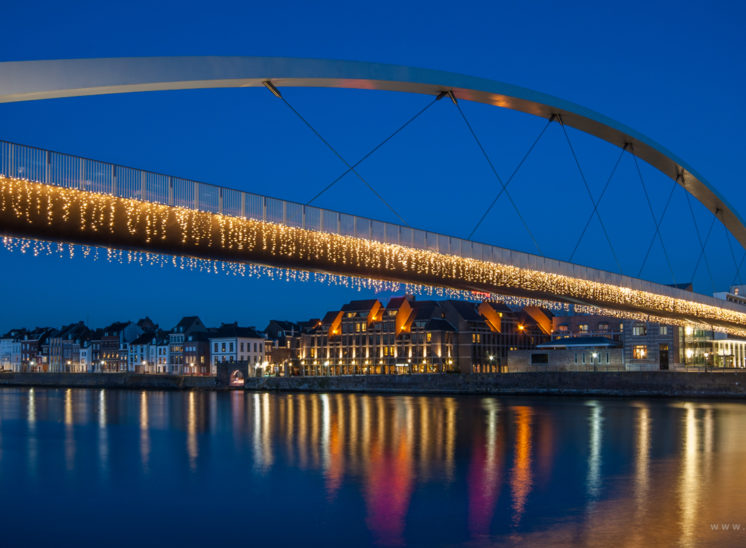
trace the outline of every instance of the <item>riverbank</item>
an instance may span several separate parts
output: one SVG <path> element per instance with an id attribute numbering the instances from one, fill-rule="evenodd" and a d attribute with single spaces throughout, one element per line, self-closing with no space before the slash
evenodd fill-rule
<path id="1" fill-rule="evenodd" d="M 102 388 L 125 389 L 171 390 L 216 389 L 216 381 L 214 377 L 189 376 L 123 373 L 21 373 L 1 372 L 0 377 L 0 386 L 52 387 L 63 388 Z"/>
<path id="2" fill-rule="evenodd" d="M 732 398 L 746 398 L 746 372 L 689 372 L 651 371 L 645 372 L 540 372 L 482 375 L 388 375 L 321 377 L 268 377 L 247 379 L 245 389 L 267 391 L 406 393 L 419 394 L 492 394 L 584 395 Z M 127 373 L 102 374 L 70 373 L 7 373 L 0 373 L 0 386 L 20 386 L 162 390 L 226 390 L 212 377 L 131 374 Z"/>

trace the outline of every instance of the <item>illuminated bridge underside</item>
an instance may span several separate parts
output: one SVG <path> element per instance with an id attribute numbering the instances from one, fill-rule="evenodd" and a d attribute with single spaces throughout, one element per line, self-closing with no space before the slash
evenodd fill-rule
<path id="1" fill-rule="evenodd" d="M 598 271 L 598 279 L 635 281 L 642 289 L 495 262 L 475 259 L 360 238 L 142 201 L 0 176 L 0 233 L 55 241 L 260 264 L 417 284 L 589 305 L 711 325 L 735 333 L 746 333 L 746 315 L 730 303 L 652 283 Z"/>
<path id="2" fill-rule="evenodd" d="M 145 57 L 137 58 L 81 59 L 10 62 L 0 63 L 0 103 L 82 96 L 151 91 L 209 88 L 260 87 L 268 80 L 278 87 L 321 87 L 382 90 L 435 95 L 448 90 L 460 99 L 483 103 L 519 111 L 546 118 L 559 115 L 564 123 L 627 150 L 676 181 L 718 218 L 742 246 L 746 249 L 746 226 L 738 214 L 704 178 L 681 159 L 651 139 L 616 121 L 582 106 L 539 92 L 501 82 L 442 71 L 374 63 L 317 59 L 248 57 Z"/>

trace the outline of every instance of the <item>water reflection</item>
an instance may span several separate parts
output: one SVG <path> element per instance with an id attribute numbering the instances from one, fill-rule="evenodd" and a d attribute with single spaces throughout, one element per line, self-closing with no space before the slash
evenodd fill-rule
<path id="1" fill-rule="evenodd" d="M 143 471 L 147 472 L 149 468 L 150 446 L 149 420 L 148 405 L 148 394 L 146 391 L 142 391 L 140 395 L 140 415 L 139 419 L 140 429 L 140 452 Z"/>
<path id="2" fill-rule="evenodd" d="M 259 532 L 274 520 L 291 514 L 301 530 L 323 535 L 337 527 L 351 542 L 396 545 L 427 541 L 434 544 L 499 543 L 594 545 L 610 542 L 632 546 L 655 544 L 697 545 L 707 541 L 731 545 L 735 539 L 712 529 L 710 523 L 742 522 L 746 488 L 742 469 L 746 446 L 746 405 L 731 403 L 518 398 L 394 396 L 375 395 L 112 391 L 27 389 L 0 391 L 1 489 L 36 484 L 38 498 L 69 487 L 79 506 L 113 493 L 123 494 L 116 514 L 136 520 L 135 507 L 125 506 L 125 500 L 155 500 L 162 519 L 179 517 L 178 495 L 186 484 L 192 492 L 209 491 L 218 500 L 227 499 Z M 81 485 L 92 485 L 93 493 L 76 495 Z M 217 509 L 202 510 L 207 521 L 219 514 Z"/>
<path id="3" fill-rule="evenodd" d="M 513 495 L 513 513 L 512 522 L 514 527 L 518 525 L 524 512 L 527 499 L 532 486 L 532 463 L 531 459 L 532 443 L 532 423 L 531 408 L 524 406 L 514 407 L 516 431 L 514 446 L 514 464 L 511 474 L 511 488 Z"/>
<path id="4" fill-rule="evenodd" d="M 589 446 L 586 484 L 589 504 L 592 504 L 598 497 L 600 493 L 601 482 L 602 438 L 602 409 L 601 404 L 597 401 L 593 401 L 589 403 L 590 412 L 589 423 Z"/>

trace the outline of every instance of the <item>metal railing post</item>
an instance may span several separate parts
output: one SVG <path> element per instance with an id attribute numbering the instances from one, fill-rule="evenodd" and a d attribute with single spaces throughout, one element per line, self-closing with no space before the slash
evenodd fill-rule
<path id="1" fill-rule="evenodd" d="M 169 176 L 168 195 L 168 205 L 174 206 L 174 184 L 173 177 Z"/>
<path id="2" fill-rule="evenodd" d="M 112 182 L 111 191 L 112 195 L 116 196 L 118 195 L 117 178 L 116 171 L 116 167 L 115 165 L 111 165 L 111 178 Z"/>
<path id="3" fill-rule="evenodd" d="M 85 190 L 85 160 L 82 158 L 80 158 L 79 182 L 79 187 L 81 190 Z"/>
<path id="4" fill-rule="evenodd" d="M 262 221 L 266 222 L 267 220 L 267 197 L 262 197 Z"/>
<path id="5" fill-rule="evenodd" d="M 240 199 L 240 216 L 245 218 L 247 217 L 246 212 L 246 194 L 245 192 L 241 192 Z"/>
<path id="6" fill-rule="evenodd" d="M 143 170 L 141 173 L 141 181 L 140 198 L 142 201 L 146 201 L 146 174 Z"/>
<path id="7" fill-rule="evenodd" d="M 47 151 L 45 151 L 45 183 L 48 184 L 50 183 L 50 153 L 47 149 Z"/>
<path id="8" fill-rule="evenodd" d="M 223 213 L 223 191 L 222 187 L 219 188 L 218 203 L 218 213 L 221 214 Z"/>
<path id="9" fill-rule="evenodd" d="M 199 184 L 198 182 L 194 182 L 194 200 L 193 198 L 194 209 L 199 209 Z"/>
<path id="10" fill-rule="evenodd" d="M 302 204 L 301 215 L 301 227 L 305 229 L 306 227 L 306 206 Z"/>

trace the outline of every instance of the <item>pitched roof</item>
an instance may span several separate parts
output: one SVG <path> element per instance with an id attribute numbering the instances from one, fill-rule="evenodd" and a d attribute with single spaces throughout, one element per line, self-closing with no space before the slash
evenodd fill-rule
<path id="1" fill-rule="evenodd" d="M 216 333 L 212 334 L 210 338 L 224 338 L 233 337 L 256 338 L 264 338 L 263 335 L 256 331 L 255 327 L 238 327 L 237 322 L 230 324 L 223 324 L 217 329 Z"/>
<path id="2" fill-rule="evenodd" d="M 0 338 L 5 339 L 18 339 L 24 337 L 22 336 L 28 332 L 25 328 L 17 328 L 9 330 L 6 334 L 0 336 Z"/>
<path id="3" fill-rule="evenodd" d="M 428 320 L 424 328 L 429 331 L 455 331 L 455 328 L 447 320 L 440 318 L 435 318 Z"/>
<path id="4" fill-rule="evenodd" d="M 133 345 L 142 345 L 151 344 L 156 333 L 150 332 L 145 332 L 128 344 Z"/>
<path id="5" fill-rule="evenodd" d="M 431 300 L 425 301 L 415 301 L 411 303 L 411 305 L 415 312 L 415 320 L 425 319 L 436 316 L 440 317 L 441 314 L 440 305 L 437 301 Z"/>
<path id="6" fill-rule="evenodd" d="M 119 333 L 131 323 L 129 320 L 124 322 L 115 322 L 108 326 L 103 329 L 105 335 L 112 336 Z"/>
<path id="7" fill-rule="evenodd" d="M 361 311 L 366 311 L 371 309 L 378 301 L 377 299 L 368 299 L 366 300 L 357 300 L 351 301 L 343 306 L 341 310 L 344 312 Z"/>
<path id="8" fill-rule="evenodd" d="M 181 333 L 196 329 L 203 325 L 199 317 L 197 316 L 185 316 L 179 321 L 172 331 L 175 332 Z"/>
<path id="9" fill-rule="evenodd" d="M 416 301 L 414 297 L 410 295 L 407 295 L 399 297 L 394 297 L 390 299 L 386 307 L 387 310 L 392 310 L 400 308 L 405 301 L 407 301 L 411 304 L 415 303 Z"/>
<path id="10" fill-rule="evenodd" d="M 187 336 L 187 341 L 192 342 L 207 342 L 212 335 L 212 334 L 206 331 L 199 331 L 191 333 Z"/>
<path id="11" fill-rule="evenodd" d="M 448 300 L 443 302 L 446 303 L 466 321 L 475 321 L 479 322 L 484 320 L 478 312 L 476 304 L 472 302 L 453 300 Z"/>
<path id="12" fill-rule="evenodd" d="M 328 311 L 324 316 L 322 320 L 321 319 L 322 324 L 330 324 L 334 322 L 337 317 L 339 313 L 338 311 Z"/>
<path id="13" fill-rule="evenodd" d="M 276 326 L 286 331 L 294 329 L 297 330 L 299 326 L 295 323 L 290 321 L 282 320 L 270 320 L 268 327 L 274 324 Z"/>

